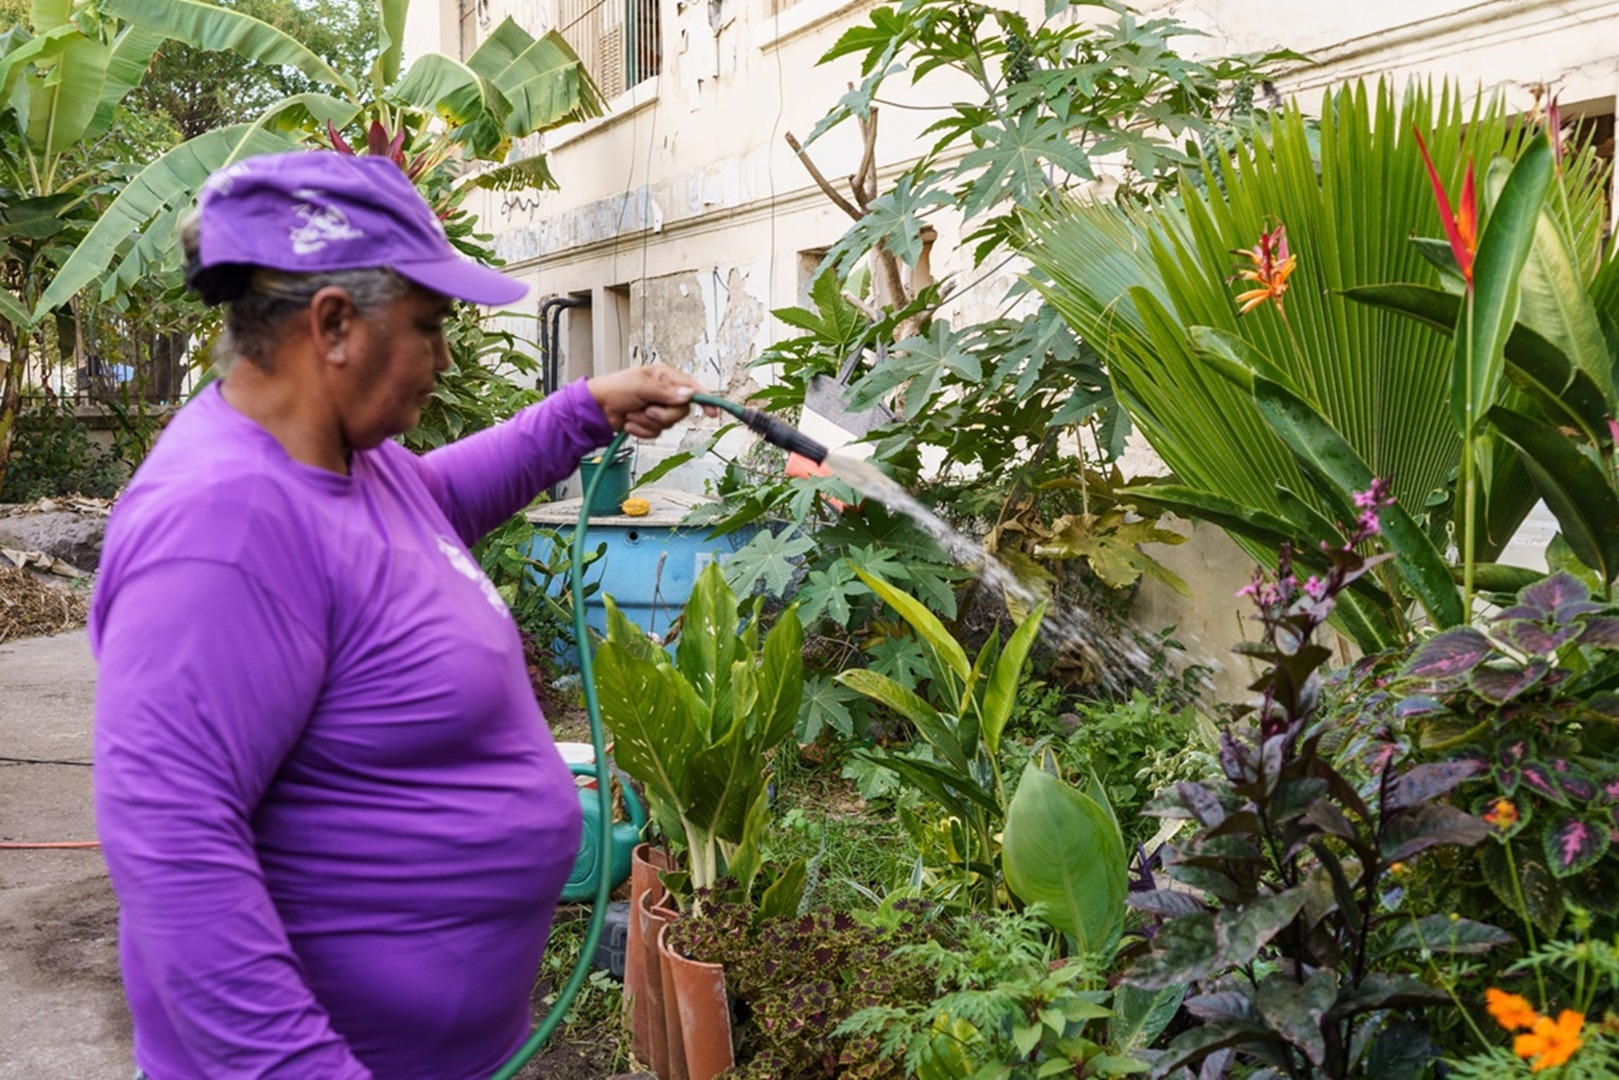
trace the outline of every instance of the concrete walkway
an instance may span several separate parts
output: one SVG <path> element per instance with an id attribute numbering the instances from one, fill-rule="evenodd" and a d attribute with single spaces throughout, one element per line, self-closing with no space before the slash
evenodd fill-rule
<path id="1" fill-rule="evenodd" d="M 116 946 L 116 907 L 98 850 L 0 850 L 0 1080 L 127 1080 L 131 1074 L 130 1025 L 120 982 Z M 94 839 L 89 760 L 95 673 L 84 630 L 53 636 L 0 643 L 0 842 L 80 841 Z"/>

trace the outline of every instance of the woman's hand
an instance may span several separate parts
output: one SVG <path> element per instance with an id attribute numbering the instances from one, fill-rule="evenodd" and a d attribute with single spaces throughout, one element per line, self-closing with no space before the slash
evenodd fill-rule
<path id="1" fill-rule="evenodd" d="M 612 428 L 640 438 L 652 438 L 689 415 L 691 394 L 703 388 L 689 375 L 665 364 L 657 363 L 627 369 L 589 379 L 586 385 Z M 703 410 L 710 416 L 718 416 L 718 410 L 706 405 Z"/>

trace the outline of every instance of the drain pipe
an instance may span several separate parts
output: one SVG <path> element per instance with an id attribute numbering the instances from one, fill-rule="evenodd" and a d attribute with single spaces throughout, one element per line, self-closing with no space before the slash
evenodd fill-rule
<path id="1" fill-rule="evenodd" d="M 560 372 L 560 323 L 562 312 L 569 309 L 591 306 L 591 298 L 564 296 L 551 298 L 541 305 L 539 317 L 542 335 L 541 392 L 547 396 L 559 390 Z"/>

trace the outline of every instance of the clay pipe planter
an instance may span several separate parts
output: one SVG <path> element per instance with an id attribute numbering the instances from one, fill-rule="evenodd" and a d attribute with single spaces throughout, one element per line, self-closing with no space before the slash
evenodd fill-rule
<path id="1" fill-rule="evenodd" d="M 662 1080 L 685 1080 L 684 1059 L 677 1074 L 671 1060 L 668 1026 L 678 1027 L 672 997 L 667 995 L 667 982 L 658 946 L 663 928 L 678 917 L 674 910 L 653 906 L 655 890 L 647 890 L 640 894 L 632 911 L 631 923 L 638 926 L 641 989 L 633 1006 L 632 1020 L 644 1023 L 644 1030 L 638 1033 L 632 1030 L 632 1048 L 637 1058 Z"/>
<path id="2" fill-rule="evenodd" d="M 678 1028 L 685 1059 L 687 1080 L 712 1080 L 734 1065 L 730 1011 L 723 966 L 691 960 L 668 948 L 665 931 L 659 930 L 659 950 L 665 978 L 666 994 L 674 1007 L 668 1011 L 667 1020 L 672 1032 Z M 674 1050 L 674 1037 L 671 1033 L 671 1054 Z"/>
<path id="3" fill-rule="evenodd" d="M 642 930 L 644 916 L 641 911 L 641 895 L 649 895 L 648 908 L 659 907 L 667 894 L 658 873 L 671 868 L 672 860 L 667 852 L 642 842 L 632 852 L 630 905 L 625 962 L 624 995 L 631 1035 L 632 1051 L 638 1060 L 650 1066 L 654 1062 L 651 1009 L 652 988 L 648 982 L 648 971 L 660 1000 L 662 988 L 655 953 Z M 659 1032 L 656 1041 L 661 1056 L 666 1054 L 660 1015 Z M 649 951 L 654 962 L 648 966 Z"/>

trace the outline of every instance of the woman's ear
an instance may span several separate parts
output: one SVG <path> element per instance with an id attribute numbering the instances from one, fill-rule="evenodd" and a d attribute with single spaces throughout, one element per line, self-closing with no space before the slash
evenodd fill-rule
<path id="1" fill-rule="evenodd" d="M 329 286 L 319 290 L 310 301 L 308 315 L 311 332 L 319 354 L 326 361 L 344 365 L 348 359 L 347 348 L 348 342 L 358 323 L 358 313 L 347 290 L 337 286 Z"/>

